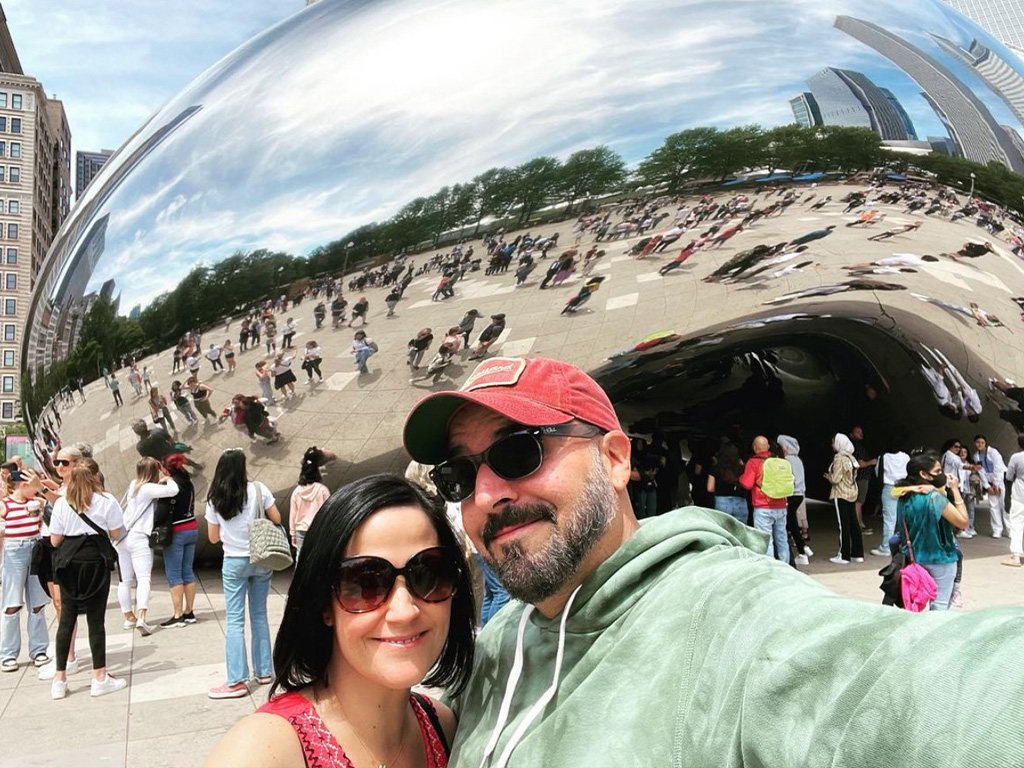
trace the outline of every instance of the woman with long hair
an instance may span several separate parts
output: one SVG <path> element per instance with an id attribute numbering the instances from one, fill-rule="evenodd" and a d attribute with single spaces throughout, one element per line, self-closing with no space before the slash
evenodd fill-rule
<path id="1" fill-rule="evenodd" d="M 391 475 L 376 475 L 353 482 L 333 493 L 314 520 L 303 555 L 296 567 L 274 649 L 276 676 L 268 703 L 235 725 L 207 757 L 206 766 L 247 766 L 273 755 L 278 766 L 350 766 L 381 765 L 444 768 L 456 721 L 449 709 L 410 690 L 420 683 L 458 695 L 466 685 L 472 665 L 475 609 L 467 564 L 441 506 L 412 483 Z"/>
<path id="2" fill-rule="evenodd" d="M 168 409 L 167 399 L 161 395 L 157 386 L 151 386 L 149 390 L 149 396 L 147 401 L 154 423 L 165 428 L 170 432 L 177 436 L 178 432 Z"/>
<path id="3" fill-rule="evenodd" d="M 125 619 L 123 627 L 127 629 L 137 628 L 143 637 L 150 635 L 152 630 L 146 619 L 151 589 L 153 554 L 149 539 L 154 527 L 157 498 L 173 498 L 179 491 L 178 485 L 170 479 L 161 463 L 151 457 L 141 457 L 136 466 L 136 478 L 129 484 L 124 512 L 124 522 L 127 533 L 117 546 L 120 571 L 120 581 L 118 587 L 118 600 Z M 133 580 L 137 582 L 135 607 L 133 611 L 131 585 Z"/>
<path id="4" fill-rule="evenodd" d="M 935 451 L 925 451 L 911 457 L 907 465 L 907 477 L 897 482 L 894 494 L 898 494 L 896 533 L 900 538 L 901 549 L 908 558 L 911 546 L 913 551 L 913 560 L 930 573 L 937 586 L 937 595 L 929 606 L 930 610 L 948 610 L 958 570 L 958 553 L 956 543 L 956 529 L 964 530 L 970 525 L 965 503 L 960 492 L 958 475 L 943 471 L 940 454 Z M 951 503 L 946 491 L 953 497 Z"/>
<path id="5" fill-rule="evenodd" d="M 226 610 L 226 634 L 225 649 L 227 672 L 227 683 L 208 690 L 208 696 L 213 699 L 241 698 L 248 695 L 249 668 L 247 663 L 245 645 L 245 614 L 248 601 L 251 636 L 251 660 L 257 684 L 263 685 L 271 682 L 272 667 L 269 623 L 267 615 L 267 601 L 272 573 L 269 569 L 250 563 L 249 526 L 258 514 L 258 504 L 262 503 L 267 518 L 279 525 L 282 521 L 272 493 L 263 483 L 248 481 L 245 454 L 240 448 L 225 450 L 219 459 L 208 493 L 206 511 L 208 538 L 211 544 L 223 543 L 222 579 Z"/>
<path id="6" fill-rule="evenodd" d="M 329 489 L 323 484 L 320 467 L 322 453 L 317 447 L 310 447 L 305 453 L 302 460 L 298 482 L 291 495 L 289 521 L 291 541 L 296 550 L 296 560 L 301 552 L 306 534 L 316 514 L 330 495 Z"/>
<path id="7" fill-rule="evenodd" d="M 172 501 L 170 521 L 172 528 L 171 542 L 164 548 L 163 555 L 165 574 L 171 594 L 173 609 L 173 616 L 159 625 L 164 628 L 179 627 L 196 623 L 194 612 L 194 603 L 196 592 L 196 578 L 193 571 L 193 565 L 198 535 L 198 525 L 194 512 L 195 491 L 191 478 L 186 469 L 184 455 L 172 454 L 165 459 L 164 465 L 170 477 L 179 489 Z"/>
<path id="8" fill-rule="evenodd" d="M 92 697 L 100 696 L 123 689 L 127 684 L 125 680 L 114 677 L 107 672 L 104 618 L 110 587 L 110 573 L 116 558 L 109 539 L 118 537 L 123 526 L 122 512 L 116 500 L 103 492 L 99 480 L 90 468 L 80 463 L 71 468 L 65 493 L 54 505 L 50 526 L 50 540 L 57 551 L 54 560 L 56 577 L 59 584 L 62 604 L 56 638 L 56 668 L 51 687 L 51 698 L 62 699 L 69 693 L 66 677 L 73 630 L 79 614 L 84 613 L 87 619 L 93 667 L 93 676 L 90 691 Z"/>
<path id="9" fill-rule="evenodd" d="M 857 462 L 853 455 L 854 447 L 851 439 L 843 433 L 835 433 L 832 445 L 835 455 L 825 477 L 831 485 L 830 498 L 834 503 L 839 524 L 840 540 L 840 552 L 829 560 L 833 564 L 847 565 L 851 562 L 863 562 L 863 540 L 860 528 L 856 519 L 855 503 L 858 491 L 856 480 Z"/>

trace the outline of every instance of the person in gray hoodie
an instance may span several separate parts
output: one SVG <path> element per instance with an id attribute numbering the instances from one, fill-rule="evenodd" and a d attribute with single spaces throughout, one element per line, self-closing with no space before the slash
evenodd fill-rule
<path id="1" fill-rule="evenodd" d="M 781 448 L 786 459 L 791 466 L 794 477 L 794 494 L 788 497 L 787 518 L 787 531 L 792 538 L 796 549 L 796 554 L 793 561 L 793 565 L 808 565 L 813 552 L 807 547 L 803 537 L 799 517 L 803 509 L 803 519 L 806 520 L 806 483 L 805 470 L 802 460 L 799 455 L 800 445 L 796 438 L 788 435 L 779 435 L 776 441 Z"/>

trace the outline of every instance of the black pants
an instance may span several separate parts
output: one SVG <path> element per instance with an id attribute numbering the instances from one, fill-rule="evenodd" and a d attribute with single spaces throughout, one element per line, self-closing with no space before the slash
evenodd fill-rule
<path id="1" fill-rule="evenodd" d="M 805 544 L 800 527 L 797 521 L 796 512 L 800 505 L 804 501 L 804 496 L 789 496 L 787 503 L 787 531 L 793 540 L 797 554 L 804 555 Z"/>
<path id="2" fill-rule="evenodd" d="M 116 390 L 112 390 L 113 397 L 114 399 L 115 405 L 123 405 L 123 400 L 121 395 L 119 389 L 114 389 Z"/>
<path id="3" fill-rule="evenodd" d="M 79 614 L 84 613 L 87 619 L 90 647 L 94 670 L 106 667 L 104 618 L 110 586 L 110 573 L 100 555 L 98 547 L 91 542 L 86 542 L 74 557 L 57 575 L 57 582 L 60 586 L 62 607 L 56 638 L 56 671 L 65 671 L 71 643 L 72 633 Z"/>
<path id="4" fill-rule="evenodd" d="M 835 499 L 840 530 L 840 555 L 844 560 L 849 560 L 853 557 L 863 558 L 864 554 L 862 534 L 856 519 L 854 502 L 841 499 Z"/>
<path id="5" fill-rule="evenodd" d="M 307 359 L 302 366 L 306 371 L 310 382 L 312 379 L 314 370 L 319 378 L 322 379 L 322 374 L 320 368 L 321 359 Z"/>
<path id="6" fill-rule="evenodd" d="M 224 368 L 223 363 L 220 358 L 213 359 L 209 358 L 212 365 L 212 370 L 215 372 Z"/>
<path id="7" fill-rule="evenodd" d="M 293 348 L 292 341 L 295 334 L 293 333 L 284 333 L 283 338 L 282 349 L 289 348 Z"/>

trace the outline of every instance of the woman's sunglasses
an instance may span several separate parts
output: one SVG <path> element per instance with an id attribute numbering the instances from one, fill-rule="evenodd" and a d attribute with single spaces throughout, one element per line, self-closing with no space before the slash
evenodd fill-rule
<path id="1" fill-rule="evenodd" d="M 70 466 L 72 462 L 66 459 L 54 459 L 53 463 L 55 467 Z"/>
<path id="2" fill-rule="evenodd" d="M 481 465 L 486 465 L 497 475 L 506 480 L 516 480 L 526 478 L 540 469 L 544 462 L 543 437 L 571 437 L 590 438 L 601 434 L 605 431 L 596 426 L 583 422 L 571 422 L 567 424 L 521 429 L 501 438 L 479 454 L 455 457 L 437 465 L 429 474 L 439 493 L 446 501 L 454 503 L 463 501 L 473 495 L 478 471 Z"/>
<path id="3" fill-rule="evenodd" d="M 348 558 L 341 562 L 335 588 L 335 596 L 342 608 L 349 613 L 361 613 L 373 611 L 386 603 L 393 590 L 397 577 L 403 576 L 408 590 L 414 597 L 429 603 L 439 603 L 448 600 L 456 593 L 462 570 L 456 553 L 448 548 L 438 546 L 423 550 L 411 557 L 402 568 L 397 568 L 386 559 L 374 556 L 363 556 Z"/>

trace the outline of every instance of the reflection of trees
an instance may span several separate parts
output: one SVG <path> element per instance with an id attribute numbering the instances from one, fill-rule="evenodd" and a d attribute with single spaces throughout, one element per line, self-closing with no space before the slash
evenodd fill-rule
<path id="1" fill-rule="evenodd" d="M 964 192 L 968 191 L 971 182 L 970 175 L 975 174 L 975 191 L 977 195 L 1001 205 L 1023 212 L 1022 204 L 1024 196 L 1024 177 L 1014 172 L 1001 163 L 992 161 L 985 165 L 959 157 L 934 153 L 926 156 L 915 157 L 911 159 L 897 159 L 891 164 L 901 169 L 906 169 L 911 165 L 936 174 L 936 181 L 942 184 L 961 188 Z"/>

